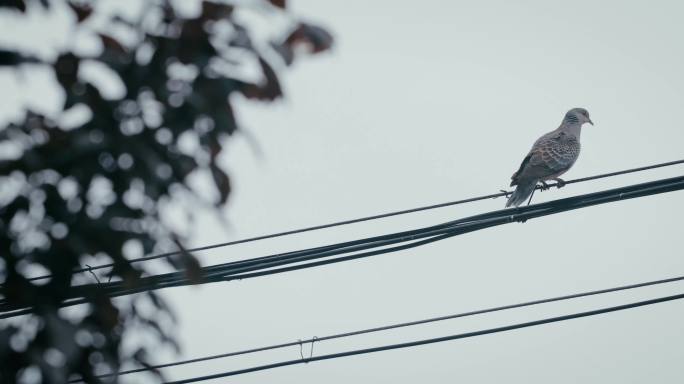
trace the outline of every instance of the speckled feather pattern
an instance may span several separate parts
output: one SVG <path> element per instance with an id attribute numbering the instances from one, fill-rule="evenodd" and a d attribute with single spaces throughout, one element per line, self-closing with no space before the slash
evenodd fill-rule
<path id="1" fill-rule="evenodd" d="M 576 137 L 561 130 L 552 132 L 541 137 L 534 145 L 521 165 L 520 169 L 512 176 L 512 181 L 511 185 L 517 185 L 520 180 L 545 180 L 557 177 L 569 170 L 575 162 L 579 156 L 581 146 L 579 141 Z"/>

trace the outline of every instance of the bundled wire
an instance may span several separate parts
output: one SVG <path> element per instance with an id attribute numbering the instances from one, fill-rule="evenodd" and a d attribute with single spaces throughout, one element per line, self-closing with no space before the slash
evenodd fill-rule
<path id="1" fill-rule="evenodd" d="M 571 197 L 523 207 L 499 210 L 441 224 L 418 229 L 285 253 L 215 265 L 202 268 L 202 280 L 200 284 L 249 278 L 291 271 L 364 258 L 411 248 L 470 232 L 514 222 L 524 222 L 531 219 L 582 208 L 623 200 L 675 191 L 684 189 L 684 176 L 665 179 Z M 134 288 L 119 281 L 99 284 L 86 284 L 72 287 L 67 301 L 63 302 L 62 307 L 87 302 L 92 291 L 112 297 L 132 294 L 146 291 L 195 284 L 199 283 L 188 278 L 184 271 L 156 275 L 142 278 Z M 0 311 L 5 312 L 0 318 L 30 313 L 31 308 L 17 308 L 1 302 Z"/>
<path id="2" fill-rule="evenodd" d="M 177 251 L 169 252 L 137 258 L 130 259 L 128 263 L 137 263 L 179 255 L 183 252 L 196 252 L 220 248 L 257 241 L 313 231 L 385 218 L 424 211 L 503 197 L 507 197 L 511 192 L 503 191 L 503 192 L 437 204 L 402 210 L 364 217 L 319 225 L 254 237 L 193 248 L 182 251 Z M 684 159 L 672 161 L 607 173 L 566 181 L 565 185 L 580 183 L 590 181 L 649 170 L 684 164 Z M 75 270 L 71 273 L 90 273 L 96 270 L 111 268 L 115 264 L 110 263 L 101 265 L 84 267 Z M 51 274 L 30 278 L 29 281 L 41 280 L 51 278 Z M 558 186 L 558 184 L 549 184 L 550 187 Z M 541 189 L 540 185 L 534 189 Z"/>

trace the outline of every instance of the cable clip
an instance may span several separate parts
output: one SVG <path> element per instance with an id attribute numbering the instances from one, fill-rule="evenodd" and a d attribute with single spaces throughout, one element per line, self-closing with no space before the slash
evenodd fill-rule
<path id="1" fill-rule="evenodd" d="M 315 336 L 310 340 L 311 343 L 310 354 L 309 358 L 305 358 L 304 355 L 303 348 L 303 344 L 304 342 L 300 339 L 298 340 L 300 348 L 300 356 L 302 360 L 306 363 L 310 362 L 309 361 L 313 356 L 314 349 L 314 345 L 318 338 L 319 337 Z"/>

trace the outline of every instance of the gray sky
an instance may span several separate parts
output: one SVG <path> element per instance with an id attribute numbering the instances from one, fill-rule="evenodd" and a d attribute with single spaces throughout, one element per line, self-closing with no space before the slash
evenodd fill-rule
<path id="1" fill-rule="evenodd" d="M 584 127 L 582 155 L 566 179 L 682 158 L 684 131 L 680 123 L 684 97 L 683 4 L 677 1 L 427 1 L 335 1 L 293 0 L 294 11 L 330 27 L 338 41 L 333 53 L 300 62 L 284 76 L 287 99 L 275 107 L 241 102 L 238 110 L 241 123 L 256 137 L 264 155 L 258 158 L 243 137 L 234 138 L 224 159 L 236 186 L 225 214 L 233 227 L 225 230 L 208 212 L 197 219 L 192 245 L 202 245 L 495 192 L 504 187 L 537 136 L 556 128 L 568 108 L 587 107 L 596 125 Z M 473 233 L 415 249 L 358 261 L 244 281 L 161 291 L 179 313 L 178 335 L 188 358 L 558 295 L 680 275 L 684 269 L 680 242 L 682 192 L 595 207 Z M 574 383 L 582 381 L 610 383 L 682 382 L 683 303 L 673 302 L 624 312 L 465 340 L 271 370 L 231 378 L 234 383 L 436 382 L 466 380 L 470 383 Z M 683 292 L 684 284 L 670 285 L 315 344 L 315 355 L 464 332 Z M 500 199 L 201 253 L 204 264 L 248 258 L 429 225 L 504 207 Z M 179 379 L 300 357 L 298 347 L 286 350 L 169 369 L 169 379 Z M 681 174 L 682 166 L 572 186 L 535 195 L 537 202 Z M 161 351 L 160 363 L 177 358 Z M 129 377 L 130 382 L 144 382 L 145 376 Z"/>

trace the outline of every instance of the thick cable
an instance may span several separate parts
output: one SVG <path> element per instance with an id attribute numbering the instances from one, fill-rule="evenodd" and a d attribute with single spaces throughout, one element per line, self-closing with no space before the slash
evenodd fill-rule
<path id="1" fill-rule="evenodd" d="M 278 273 L 356 259 L 383 254 L 413 247 L 410 243 L 391 248 L 387 248 L 343 256 L 336 259 L 321 260 L 310 263 L 305 262 L 344 254 L 349 249 L 357 250 L 365 242 L 372 247 L 410 241 L 428 236 L 441 239 L 513 222 L 522 222 L 534 218 L 611 202 L 680 190 L 684 189 L 684 176 L 680 176 L 603 191 L 561 199 L 519 208 L 499 210 L 420 229 L 315 248 L 205 267 L 201 271 L 204 277 L 202 281 L 189 280 L 183 271 L 145 277 L 139 280 L 137 288 L 129 288 L 118 282 L 95 284 L 87 284 L 73 287 L 68 299 L 84 297 L 94 291 L 112 297 L 158 289 L 192 284 L 207 283 Z M 20 309 L 2 302 L 0 310 L 4 312 Z M 415 242 L 420 245 L 432 242 L 429 238 L 422 242 Z M 319 248 L 325 251 L 319 253 Z"/>
<path id="2" fill-rule="evenodd" d="M 330 223 L 264 235 L 232 241 L 219 243 L 205 246 L 147 256 L 128 260 L 129 263 L 136 263 L 174 256 L 187 252 L 197 252 L 279 237 L 313 231 L 390 217 L 462 204 L 508 196 L 511 192 L 502 192 L 498 193 L 431 205 L 396 211 L 386 213 Z M 672 166 L 680 164 L 684 164 L 684 159 L 678 160 L 597 175 L 566 181 L 565 185 L 573 184 L 637 172 Z M 71 273 L 81 273 L 113 267 L 113 263 L 104 264 L 85 268 L 76 269 Z M 49 275 L 43 275 L 28 279 L 32 281 L 46 279 L 52 277 Z M 553 183 L 548 185 L 551 187 L 558 186 L 558 183 Z M 538 185 L 535 189 L 542 189 Z"/>

